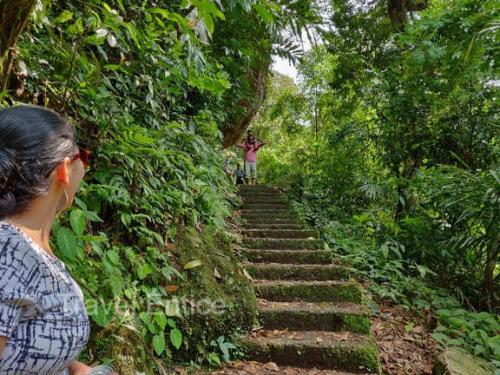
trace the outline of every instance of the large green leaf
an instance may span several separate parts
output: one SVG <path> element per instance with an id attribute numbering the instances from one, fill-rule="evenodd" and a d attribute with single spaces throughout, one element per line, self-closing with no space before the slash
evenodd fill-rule
<path id="1" fill-rule="evenodd" d="M 170 331 L 170 340 L 173 346 L 177 349 L 178 349 L 181 347 L 183 338 L 182 334 L 180 330 L 176 328 L 175 328 Z"/>
<path id="2" fill-rule="evenodd" d="M 56 239 L 59 251 L 59 253 L 63 259 L 72 262 L 78 258 L 82 258 L 82 250 L 73 232 L 68 228 L 64 227 L 60 227 L 56 235 Z"/>
<path id="3" fill-rule="evenodd" d="M 70 216 L 70 223 L 73 230 L 77 237 L 80 238 L 82 237 L 85 229 L 85 216 L 86 218 L 84 211 L 83 211 L 79 209 L 76 209 L 71 211 Z"/>
<path id="4" fill-rule="evenodd" d="M 166 343 L 165 338 L 163 332 L 162 334 L 156 335 L 153 338 L 153 347 L 155 351 L 155 352 L 158 356 L 162 354 L 165 350 L 166 346 Z"/>

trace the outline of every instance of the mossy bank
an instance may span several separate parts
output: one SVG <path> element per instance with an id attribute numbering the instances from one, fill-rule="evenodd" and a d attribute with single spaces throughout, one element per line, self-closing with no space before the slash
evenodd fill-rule
<path id="1" fill-rule="evenodd" d="M 132 300 L 139 306 L 130 306 L 129 310 L 141 313 L 131 313 L 120 321 L 109 324 L 103 329 L 95 325 L 87 356 L 89 361 L 108 361 L 123 375 L 135 375 L 137 371 L 148 374 L 166 374 L 175 363 L 190 363 L 196 365 L 206 365 L 215 358 L 222 361 L 223 355 L 218 344 L 213 345 L 218 340 L 222 343 L 231 342 L 236 333 L 248 331 L 256 321 L 256 299 L 253 287 L 232 253 L 232 242 L 233 236 L 229 233 L 211 226 L 207 226 L 200 230 L 190 227 L 182 229 L 179 233 L 176 245 L 163 250 L 177 270 L 170 281 L 155 285 L 155 274 L 163 272 L 160 268 L 151 270 L 141 283 L 129 286 L 140 296 Z"/>

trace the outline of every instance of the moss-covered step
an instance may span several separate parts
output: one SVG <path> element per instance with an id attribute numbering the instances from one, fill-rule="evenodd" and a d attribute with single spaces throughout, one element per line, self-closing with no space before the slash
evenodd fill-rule
<path id="1" fill-rule="evenodd" d="M 285 203 L 250 203 L 244 202 L 243 207 L 243 209 L 248 210 L 264 210 L 268 211 L 277 210 L 289 210 L 289 205 Z"/>
<path id="2" fill-rule="evenodd" d="M 310 238 L 319 238 L 319 231 L 311 229 L 289 229 L 263 228 L 257 229 L 253 228 L 242 231 L 244 235 L 250 238 L 288 238 L 292 239 L 299 238 L 305 239 Z"/>
<path id="3" fill-rule="evenodd" d="M 258 297 L 267 300 L 281 302 L 288 302 L 301 300 L 307 302 L 341 302 L 364 303 L 365 299 L 364 291 L 359 284 L 353 281 L 286 281 L 254 280 L 254 286 Z"/>
<path id="4" fill-rule="evenodd" d="M 269 193 L 281 194 L 281 193 L 278 189 L 271 187 L 253 187 L 242 185 L 240 185 L 239 190 L 240 194 L 252 194 L 264 192 Z"/>
<path id="5" fill-rule="evenodd" d="M 257 191 L 250 191 L 240 192 L 240 194 L 243 199 L 248 198 L 269 197 L 281 197 L 283 196 L 281 192 L 277 191 L 269 190 L 261 190 Z"/>
<path id="6" fill-rule="evenodd" d="M 370 336 L 347 332 L 301 331 L 274 331 L 257 331 L 254 336 L 242 340 L 242 344 L 249 359 L 264 363 L 274 362 L 280 365 L 307 367 L 313 367 L 323 369 L 333 369 L 341 371 L 349 371 L 359 373 L 380 373 L 380 361 L 376 345 Z"/>
<path id="7" fill-rule="evenodd" d="M 244 267 L 254 279 L 267 280 L 320 280 L 318 281 L 349 279 L 351 275 L 351 272 L 349 268 L 342 266 L 330 264 L 294 264 L 272 263 L 245 263 Z"/>
<path id="8" fill-rule="evenodd" d="M 337 303 L 317 302 L 313 303 L 300 301 L 294 302 L 275 302 L 260 299 L 258 302 L 259 320 L 262 326 L 266 329 L 286 329 L 294 331 L 307 331 L 312 330 L 335 331 L 348 331 L 365 334 L 369 334 L 371 326 L 368 308 L 364 305 L 348 303 Z"/>
<path id="9" fill-rule="evenodd" d="M 295 225 L 300 224 L 304 225 L 302 221 L 298 217 L 294 216 L 286 217 L 269 217 L 256 216 L 252 217 L 243 217 L 245 225 L 251 225 L 258 224 L 256 225 L 279 224 L 291 224 Z"/>
<path id="10" fill-rule="evenodd" d="M 243 196 L 241 197 L 243 202 L 246 203 L 287 203 L 287 202 L 282 196 L 278 195 L 264 194 L 259 194 L 261 195 Z"/>
<path id="11" fill-rule="evenodd" d="M 284 208 L 286 209 L 265 209 L 253 210 L 255 209 L 250 210 L 244 209 L 240 211 L 241 216 L 246 217 L 285 217 L 296 216 L 296 214 L 288 208 Z"/>
<path id="12" fill-rule="evenodd" d="M 251 213 L 247 213 L 241 214 L 241 217 L 244 221 L 252 223 L 270 224 L 279 223 L 288 223 L 297 224 L 302 222 L 295 214 L 290 212 L 286 213 L 277 212 L 269 214 L 270 213 L 259 214 L 254 211 Z"/>
<path id="13" fill-rule="evenodd" d="M 256 230 L 261 229 L 265 230 L 268 229 L 270 230 L 275 229 L 279 230 L 296 229 L 305 229 L 305 224 L 301 223 L 289 224 L 291 223 L 267 223 L 247 222 L 242 225 L 246 229 L 252 229 Z"/>
<path id="14" fill-rule="evenodd" d="M 323 250 L 278 250 L 246 249 L 242 251 L 248 262 L 271 263 L 305 264 L 332 264 L 332 255 L 331 251 Z"/>
<path id="15" fill-rule="evenodd" d="M 243 241 L 243 245 L 248 248 L 255 249 L 286 249 L 290 250 L 313 249 L 320 249 L 324 247 L 323 241 L 314 239 L 293 239 L 271 238 L 244 238 Z"/>
<path id="16" fill-rule="evenodd" d="M 258 203 L 264 201 L 271 201 L 275 202 L 279 201 L 283 201 L 284 199 L 281 195 L 271 194 L 257 194 L 259 195 L 243 196 L 240 198 L 246 203 L 251 202 L 255 202 L 256 201 Z"/>
<path id="17" fill-rule="evenodd" d="M 243 200 L 244 204 L 287 204 L 287 203 L 286 199 L 280 196 L 269 196 L 255 197 L 252 196 L 248 197 L 244 197 Z"/>
<path id="18" fill-rule="evenodd" d="M 261 209 L 241 210 L 241 215 L 245 217 L 252 216 L 262 217 L 263 216 L 276 216 L 283 217 L 296 216 L 296 213 L 291 210 L 287 207 L 282 207 L 284 208 L 268 209 Z"/>

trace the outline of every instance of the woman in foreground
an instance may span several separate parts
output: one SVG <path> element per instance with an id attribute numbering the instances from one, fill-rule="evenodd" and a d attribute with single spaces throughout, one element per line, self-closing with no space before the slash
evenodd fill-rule
<path id="1" fill-rule="evenodd" d="M 76 144 L 73 129 L 63 118 L 51 111 L 41 107 L 22 106 L 0 110 L 0 375 L 89 375 L 91 368 L 75 360 L 87 344 L 90 328 L 81 290 L 66 270 L 65 265 L 53 253 L 50 244 L 51 227 L 57 215 L 70 206 L 88 165 L 88 152 L 79 149 Z"/>

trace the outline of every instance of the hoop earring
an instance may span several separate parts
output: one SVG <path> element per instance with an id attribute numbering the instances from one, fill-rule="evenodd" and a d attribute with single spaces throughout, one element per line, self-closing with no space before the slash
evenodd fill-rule
<path id="1" fill-rule="evenodd" d="M 57 215 L 59 215 L 65 210 L 67 206 L 69 201 L 69 197 L 65 189 L 63 196 L 65 198 L 64 201 L 63 205 L 62 203 L 62 197 L 57 209 Z"/>

